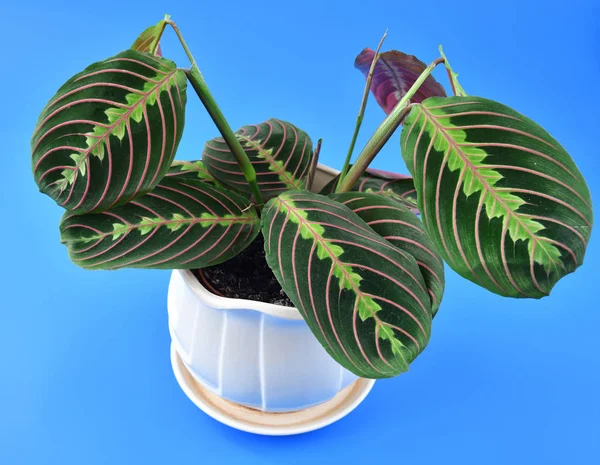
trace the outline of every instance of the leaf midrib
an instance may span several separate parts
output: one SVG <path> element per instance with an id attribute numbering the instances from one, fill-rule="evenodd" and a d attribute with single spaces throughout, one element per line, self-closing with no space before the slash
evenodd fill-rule
<path id="1" fill-rule="evenodd" d="M 328 243 L 325 238 L 320 235 L 311 226 L 312 222 L 304 218 L 298 213 L 296 212 L 296 208 L 292 205 L 288 204 L 285 200 L 280 197 L 277 199 L 286 206 L 285 207 L 298 219 L 301 228 L 303 223 L 312 233 L 316 240 L 326 249 L 329 256 L 332 260 L 332 262 L 340 268 L 346 281 L 349 282 L 358 298 L 364 298 L 364 295 L 358 286 L 357 287 L 353 280 L 345 269 L 346 266 L 352 268 L 352 266 L 340 260 L 331 250 L 327 245 Z M 369 311 L 378 324 L 384 326 L 385 324 L 377 316 L 369 306 L 367 306 Z"/>
<path id="2" fill-rule="evenodd" d="M 154 229 L 172 224 L 191 225 L 205 223 L 213 223 L 218 224 L 222 223 L 241 224 L 245 224 L 255 219 L 253 216 L 241 216 L 243 217 L 229 218 L 222 217 L 206 218 L 194 218 L 179 220 L 168 220 L 156 222 L 149 224 L 137 223 L 139 224 L 131 224 L 122 230 L 124 235 L 125 235 L 134 230 L 145 227 L 151 227 Z M 114 235 L 114 231 L 108 232 L 84 238 L 60 241 L 63 243 L 70 243 L 89 242 L 92 240 L 102 239 Z M 66 227 L 76 227 L 76 225 Z"/>
<path id="3" fill-rule="evenodd" d="M 133 105 L 122 115 L 118 118 L 116 122 L 106 127 L 106 129 L 103 135 L 97 138 L 97 140 L 83 152 L 81 159 L 74 167 L 75 171 L 75 177 L 76 177 L 79 172 L 79 167 L 83 161 L 87 161 L 88 157 L 98 145 L 98 144 L 107 142 L 111 135 L 114 128 L 119 126 L 123 121 L 129 118 L 135 109 L 144 104 L 145 104 L 150 95 L 167 82 L 179 71 L 175 67 L 167 76 L 159 81 L 156 81 L 156 85 L 149 91 L 145 94 L 142 92 L 143 97 Z M 73 185 L 75 183 L 75 179 L 72 182 Z"/>
<path id="4" fill-rule="evenodd" d="M 269 151 L 264 149 L 264 147 L 252 139 L 246 136 L 242 135 L 238 135 L 238 137 L 258 150 L 259 152 L 273 169 L 272 170 L 274 173 L 279 175 L 284 178 L 283 182 L 290 187 L 296 189 L 300 189 L 303 187 L 301 184 L 299 179 L 297 179 L 283 168 L 280 168 L 278 164 L 276 159 L 269 154 Z"/>
<path id="5" fill-rule="evenodd" d="M 196 172 L 200 173 L 204 175 L 203 179 L 213 181 L 217 181 L 208 171 L 205 166 L 200 167 L 194 163 L 187 161 L 175 161 L 172 166 L 184 167 L 188 169 L 183 169 L 176 173 L 166 174 L 169 176 L 175 176 L 179 174 L 185 173 Z"/>

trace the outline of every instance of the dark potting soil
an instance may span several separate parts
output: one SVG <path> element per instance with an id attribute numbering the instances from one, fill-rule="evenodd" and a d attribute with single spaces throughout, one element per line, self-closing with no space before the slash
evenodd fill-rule
<path id="1" fill-rule="evenodd" d="M 283 290 L 267 263 L 265 257 L 263 235 L 259 235 L 253 243 L 244 251 L 228 261 L 221 264 L 194 271 L 195 275 L 204 286 L 215 293 L 230 298 L 239 298 L 292 307 L 294 306 Z M 205 279 L 201 278 L 203 273 Z"/>

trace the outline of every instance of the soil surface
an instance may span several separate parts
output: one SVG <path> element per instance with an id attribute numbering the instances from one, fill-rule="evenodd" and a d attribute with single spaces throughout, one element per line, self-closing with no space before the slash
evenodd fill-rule
<path id="1" fill-rule="evenodd" d="M 262 235 L 259 235 L 253 243 L 245 250 L 232 259 L 224 263 L 199 270 L 193 270 L 194 274 L 205 287 L 215 294 L 230 298 L 240 298 L 290 307 L 295 306 L 282 289 L 276 278 L 266 262 Z"/>

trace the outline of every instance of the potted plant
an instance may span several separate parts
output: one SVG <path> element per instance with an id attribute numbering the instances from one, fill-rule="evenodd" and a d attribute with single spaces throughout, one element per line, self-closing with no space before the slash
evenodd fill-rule
<path id="1" fill-rule="evenodd" d="M 360 403 L 376 379 L 400 375 L 425 348 L 444 293 L 444 262 L 462 276 L 496 294 L 516 298 L 540 298 L 548 295 L 555 284 L 582 264 L 594 219 L 588 185 L 568 153 L 539 125 L 503 104 L 466 94 L 444 54 L 427 66 L 414 57 L 397 51 L 363 50 L 355 62 L 367 81 L 351 144 L 340 172 L 318 164 L 321 140 L 314 147 L 309 135 L 291 123 L 275 119 L 231 131 L 177 26 L 168 17 L 144 31 L 129 49 L 94 64 L 69 79 L 43 109 L 32 137 L 32 168 L 38 187 L 66 210 L 60 224 L 61 239 L 74 263 L 86 269 L 150 268 L 173 269 L 168 301 L 174 367 L 185 392 L 217 419 L 240 428 L 271 434 L 305 431 L 334 421 Z M 192 85 L 222 136 L 206 142 L 201 161 L 173 161 L 184 127 L 187 82 Z M 401 124 L 400 151 L 412 177 L 369 169 L 372 160 Z M 352 165 L 351 160 L 370 89 L 387 115 Z M 159 42 L 167 25 L 175 31 L 192 64 L 187 70 L 162 57 Z M 444 63 L 454 96 L 449 97 L 430 73 Z"/>

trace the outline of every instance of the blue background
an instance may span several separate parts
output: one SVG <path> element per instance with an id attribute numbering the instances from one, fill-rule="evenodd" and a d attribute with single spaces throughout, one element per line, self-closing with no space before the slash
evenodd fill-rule
<path id="1" fill-rule="evenodd" d="M 600 81 L 600 9 L 591 3 L 523 1 L 368 2 L 347 0 L 323 2 L 191 2 L 170 7 L 168 2 L 106 2 L 14 2 L 1 8 L 2 68 L 2 108 L 0 116 L 4 170 L 0 184 L 2 269 L 0 309 L 0 464 L 147 464 L 232 463 L 567 464 L 600 463 L 600 314 L 598 310 L 599 242 L 593 237 L 584 266 L 557 285 L 551 297 L 538 301 L 501 299 L 448 272 L 447 292 L 428 348 L 404 376 L 378 382 L 362 406 L 339 423 L 313 433 L 287 438 L 259 437 L 229 429 L 206 416 L 187 399 L 174 380 L 170 367 L 166 309 L 167 271 L 84 272 L 71 264 L 57 234 L 61 209 L 37 191 L 30 172 L 29 138 L 42 106 L 65 80 L 89 64 L 127 48 L 140 31 L 169 12 L 183 31 L 212 90 L 233 128 L 275 117 L 291 121 L 316 138 L 324 137 L 322 162 L 339 167 L 347 149 L 364 85 L 362 75 L 352 67 L 355 56 L 366 46 L 375 48 L 385 28 L 390 30 L 384 49 L 401 49 L 428 62 L 435 58 L 441 42 L 468 93 L 502 101 L 539 122 L 567 148 L 588 180 L 594 199 L 599 195 L 597 94 Z M 189 99 L 186 130 L 177 158 L 198 159 L 203 141 L 217 133 L 192 92 Z M 375 167 L 406 172 L 399 156 L 397 134 L 376 160 Z M 371 98 L 358 146 L 359 150 L 384 116 Z M 171 31 L 163 42 L 164 54 L 184 67 L 187 62 Z M 442 69 L 435 74 L 446 85 Z"/>

